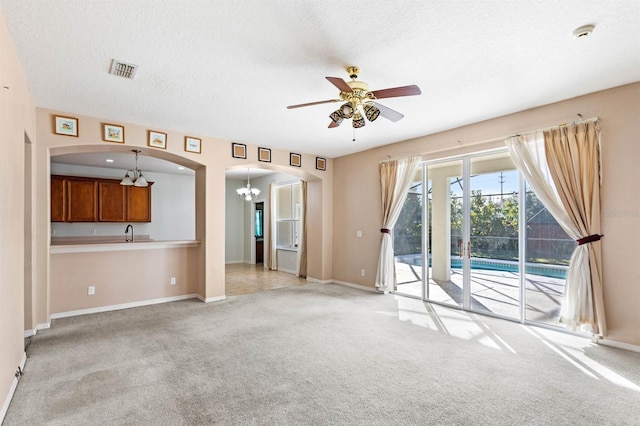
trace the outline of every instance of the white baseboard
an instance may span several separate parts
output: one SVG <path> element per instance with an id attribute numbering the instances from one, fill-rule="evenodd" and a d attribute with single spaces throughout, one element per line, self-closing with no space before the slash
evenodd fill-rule
<path id="1" fill-rule="evenodd" d="M 206 303 L 214 302 L 219 301 L 226 300 L 226 296 L 225 295 L 207 298 L 205 298 L 200 295 L 196 295 L 197 298 L 203 302 Z"/>
<path id="2" fill-rule="evenodd" d="M 310 282 L 324 284 L 328 284 L 333 282 L 333 280 L 322 280 L 311 277 L 307 277 L 306 280 Z"/>
<path id="3" fill-rule="evenodd" d="M 195 294 L 186 294 L 188 295 L 183 295 L 133 302 L 121 304 L 104 306 L 65 312 L 55 313 L 50 316 L 51 319 L 56 319 L 103 312 L 119 310 L 158 304 L 171 302 L 195 298 L 199 298 L 199 295 Z"/>
<path id="4" fill-rule="evenodd" d="M 18 377 L 14 377 L 11 387 L 3 404 L 0 413 L 0 426 L 3 422 L 5 417 L 12 399 L 18 384 L 19 379 Z M 23 372 L 25 367 L 26 361 L 26 353 L 23 353 L 22 359 L 20 363 L 20 368 Z"/>
<path id="5" fill-rule="evenodd" d="M 231 260 L 229 261 L 225 261 L 225 264 L 242 264 L 246 262 L 243 260 Z"/>
<path id="6" fill-rule="evenodd" d="M 596 343 L 608 346 L 617 348 L 640 353 L 640 346 L 617 341 L 609 339 L 603 338 L 605 339 L 601 339 L 595 340 Z"/>
<path id="7" fill-rule="evenodd" d="M 37 333 L 37 329 L 30 329 L 28 330 L 24 330 L 24 338 L 27 338 L 33 336 Z"/>
<path id="8" fill-rule="evenodd" d="M 372 292 L 381 294 L 384 293 L 375 288 L 361 285 L 342 281 L 336 280 L 331 280 L 330 283 L 333 283 L 341 285 L 358 289 Z"/>
<path id="9" fill-rule="evenodd" d="M 38 330 L 49 329 L 51 326 L 51 321 L 50 323 L 51 318 L 49 318 L 49 322 L 45 323 L 38 324 L 36 328 L 36 330 Z"/>
<path id="10" fill-rule="evenodd" d="M 291 270 L 284 268 L 279 267 L 277 270 L 281 272 L 283 272 L 295 275 L 298 273 L 294 270 Z"/>

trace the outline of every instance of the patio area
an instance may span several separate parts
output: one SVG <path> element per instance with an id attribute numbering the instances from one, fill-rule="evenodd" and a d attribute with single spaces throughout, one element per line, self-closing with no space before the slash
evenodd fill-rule
<path id="1" fill-rule="evenodd" d="M 515 272 L 486 269 L 471 269 L 471 309 L 488 312 L 507 317 L 520 319 L 520 302 L 519 273 Z M 525 277 L 525 302 L 526 310 L 525 315 L 527 320 L 545 323 L 556 326 L 562 326 L 558 321 L 565 283 L 565 279 L 527 273 Z M 463 300 L 463 282 L 462 269 L 456 268 L 451 268 L 451 281 L 438 281 L 430 279 L 428 285 L 428 300 L 456 306 L 462 306 Z M 421 262 L 416 259 L 396 258 L 397 293 L 422 298 L 422 269 Z"/>

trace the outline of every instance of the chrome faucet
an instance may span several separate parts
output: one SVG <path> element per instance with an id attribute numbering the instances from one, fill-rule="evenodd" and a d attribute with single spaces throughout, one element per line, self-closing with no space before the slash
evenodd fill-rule
<path id="1" fill-rule="evenodd" d="M 134 242 L 134 229 L 132 225 L 130 224 L 128 224 L 125 230 L 125 242 Z M 128 236 L 129 230 L 131 230 L 131 237 L 129 240 L 129 234 Z"/>

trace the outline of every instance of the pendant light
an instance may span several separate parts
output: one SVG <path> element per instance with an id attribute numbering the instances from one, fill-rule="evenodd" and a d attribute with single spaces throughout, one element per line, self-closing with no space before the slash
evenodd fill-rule
<path id="1" fill-rule="evenodd" d="M 247 175 L 247 183 L 246 187 L 242 187 L 235 190 L 240 198 L 246 201 L 251 201 L 256 199 L 260 192 L 260 190 L 255 188 L 251 188 L 250 181 L 249 170 L 248 168 Z"/>
<path id="2" fill-rule="evenodd" d="M 147 187 L 148 183 L 142 173 L 138 168 L 138 154 L 142 151 L 138 150 L 132 150 L 135 154 L 135 170 L 128 170 L 125 172 L 125 176 L 119 184 L 126 186 Z M 133 173 L 133 176 L 129 175 Z"/>

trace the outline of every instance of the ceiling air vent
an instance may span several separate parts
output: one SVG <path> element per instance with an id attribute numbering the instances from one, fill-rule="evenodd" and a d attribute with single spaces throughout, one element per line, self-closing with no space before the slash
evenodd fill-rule
<path id="1" fill-rule="evenodd" d="M 113 59 L 110 70 L 110 74 L 122 77 L 129 79 L 133 79 L 135 75 L 138 68 L 138 65 L 129 64 Z"/>

